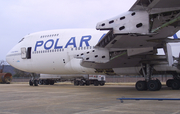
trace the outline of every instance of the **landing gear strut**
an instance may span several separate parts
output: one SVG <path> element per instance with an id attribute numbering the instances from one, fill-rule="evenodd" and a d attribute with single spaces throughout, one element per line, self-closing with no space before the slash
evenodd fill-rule
<path id="1" fill-rule="evenodd" d="M 35 74 L 33 72 L 31 75 L 32 77 L 29 81 L 29 85 L 31 86 L 35 85 L 33 86 L 38 86 L 38 81 L 39 80 L 35 79 Z"/>
<path id="2" fill-rule="evenodd" d="M 153 66 L 149 64 L 142 64 L 142 73 L 145 78 L 145 81 L 138 81 L 136 84 L 136 89 L 139 91 L 143 91 L 148 89 L 150 91 L 155 91 L 160 90 L 162 86 L 160 81 L 158 79 L 154 80 L 152 80 Z"/>

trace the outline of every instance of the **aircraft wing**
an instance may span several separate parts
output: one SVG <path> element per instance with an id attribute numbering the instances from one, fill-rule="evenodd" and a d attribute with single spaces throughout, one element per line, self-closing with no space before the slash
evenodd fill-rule
<path id="1" fill-rule="evenodd" d="M 160 8 L 162 9 L 163 7 L 165 12 L 166 9 L 166 11 L 170 11 L 176 9 L 178 10 L 180 5 L 180 1 L 176 0 L 137 0 L 133 6 L 131 7 L 129 11 L 142 10 L 151 10 L 151 13 L 153 13 L 159 10 L 161 13 Z"/>
<path id="2" fill-rule="evenodd" d="M 173 60 L 172 53 L 170 47 L 167 43 L 178 42 L 180 41 L 179 39 L 174 40 L 167 37 L 173 36 L 176 32 L 180 30 L 180 1 L 176 0 L 137 0 L 135 4 L 131 7 L 129 11 L 121 15 L 119 15 L 113 18 L 108 19 L 98 23 L 96 27 L 97 30 L 109 30 L 109 32 L 99 41 L 95 47 L 96 50 L 100 49 L 105 51 L 97 53 L 97 55 L 103 57 L 98 59 L 96 58 L 92 59 L 94 55 L 90 58 L 84 55 L 82 56 L 84 57 L 81 65 L 85 67 L 98 68 L 96 69 L 108 68 L 131 67 L 140 66 L 140 64 L 147 64 L 145 63 L 152 64 L 166 64 L 173 65 Z M 163 48 L 165 52 L 166 56 L 157 56 L 157 48 Z M 110 57 L 103 61 L 104 57 L 108 57 L 108 53 Z M 102 55 L 99 53 L 103 53 Z"/>
<path id="3" fill-rule="evenodd" d="M 108 34 L 104 37 L 101 40 L 96 46 L 106 48 L 134 48 L 154 46 L 158 47 L 157 44 L 147 42 L 147 40 L 152 39 L 166 38 L 174 35 L 180 28 L 180 1 L 174 0 L 137 0 L 135 4 L 131 7 L 129 11 L 121 15 L 115 17 L 98 23 L 96 27 L 97 30 L 110 30 Z"/>

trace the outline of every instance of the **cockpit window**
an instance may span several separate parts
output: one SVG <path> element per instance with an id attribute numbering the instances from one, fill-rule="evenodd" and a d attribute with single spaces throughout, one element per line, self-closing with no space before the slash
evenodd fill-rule
<path id="1" fill-rule="evenodd" d="M 23 37 L 18 43 L 22 42 L 24 39 Z"/>

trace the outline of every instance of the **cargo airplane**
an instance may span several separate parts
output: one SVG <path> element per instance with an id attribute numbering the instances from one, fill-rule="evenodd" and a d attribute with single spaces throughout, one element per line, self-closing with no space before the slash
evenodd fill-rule
<path id="1" fill-rule="evenodd" d="M 180 89 L 180 64 L 179 57 L 173 57 L 171 47 L 168 43 L 178 43 L 179 41 L 177 33 L 180 29 L 180 1 L 176 0 L 137 0 L 133 6 L 125 13 L 98 23 L 97 22 L 96 29 L 98 30 L 90 29 L 71 29 L 43 31 L 30 34 L 26 36 L 16 45 L 9 52 L 6 57 L 7 62 L 14 67 L 21 70 L 33 73 L 50 74 L 59 74 L 66 75 L 71 74 L 78 75 L 76 74 L 109 75 L 142 75 L 145 79 L 136 83 L 136 89 L 140 91 L 145 90 L 155 91 L 161 89 L 161 83 L 158 79 L 154 79 L 152 75 L 160 74 L 160 75 L 165 73 L 173 75 L 173 79 L 167 80 L 167 86 L 173 89 Z M 33 78 L 29 81 L 30 85 L 37 85 L 37 80 Z M 165 54 L 163 55 L 158 55 L 157 50 L 159 49 L 163 49 Z M 174 35 L 174 38 L 168 38 Z"/>

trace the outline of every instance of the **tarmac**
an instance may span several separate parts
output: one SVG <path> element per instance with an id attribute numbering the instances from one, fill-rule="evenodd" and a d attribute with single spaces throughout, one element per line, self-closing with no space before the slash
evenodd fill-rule
<path id="1" fill-rule="evenodd" d="M 41 85 L 36 87 L 34 86 L 29 86 L 28 83 L 14 83 L 10 84 L 0 84 L 0 114 L 180 114 L 180 101 L 150 101 L 146 100 L 140 101 L 132 100 L 124 101 L 122 104 L 121 101 L 116 99 L 117 98 L 125 97 L 126 98 L 180 98 L 180 90 L 170 90 L 172 89 L 165 86 L 164 85 L 160 91 L 137 91 L 134 86 L 134 83 L 128 84 L 129 83 L 117 84 L 107 84 L 104 86 L 75 86 L 69 83 L 61 83 L 53 85 Z"/>

